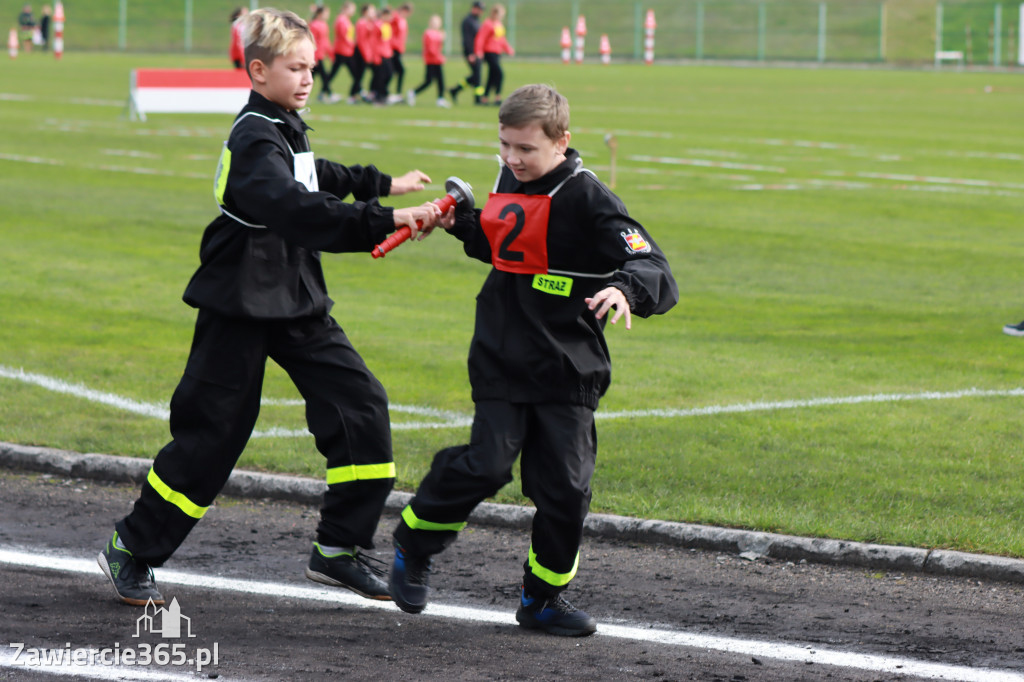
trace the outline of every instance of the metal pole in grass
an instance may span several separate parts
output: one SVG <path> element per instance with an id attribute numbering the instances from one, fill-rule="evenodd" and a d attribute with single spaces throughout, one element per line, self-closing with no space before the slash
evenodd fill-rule
<path id="1" fill-rule="evenodd" d="M 643 12 L 640 0 L 637 0 L 634 5 L 634 59 L 638 61 L 641 59 L 642 55 Z"/>
<path id="2" fill-rule="evenodd" d="M 887 3 L 883 0 L 879 6 L 879 61 L 884 62 L 886 59 Z"/>
<path id="3" fill-rule="evenodd" d="M 1002 46 L 1002 4 L 996 4 L 994 11 L 994 55 L 993 66 L 1001 66 Z"/>
<path id="4" fill-rule="evenodd" d="M 696 8 L 697 15 L 696 20 L 696 59 L 700 60 L 703 59 L 704 53 L 704 2 L 698 2 Z"/>
<path id="5" fill-rule="evenodd" d="M 823 0 L 819 5 L 818 38 L 818 52 L 817 59 L 819 63 L 824 63 L 826 56 L 826 35 L 827 13 L 827 4 Z"/>
<path id="6" fill-rule="evenodd" d="M 936 6 L 936 17 L 935 40 L 935 51 L 936 55 L 935 59 L 936 67 L 939 63 L 939 59 L 938 55 L 942 50 L 942 44 L 943 16 L 944 10 L 942 2 L 938 2 Z"/>
<path id="7" fill-rule="evenodd" d="M 445 0 L 443 11 L 443 24 L 445 28 L 445 41 L 444 50 L 445 54 L 453 54 L 453 41 L 455 33 L 453 21 L 453 0 Z"/>
<path id="8" fill-rule="evenodd" d="M 758 3 L 758 25 L 757 48 L 757 57 L 759 61 L 764 61 L 765 57 L 765 45 L 766 23 L 766 5 L 763 1 Z"/>
<path id="9" fill-rule="evenodd" d="M 517 0 L 508 0 L 507 23 L 508 42 L 514 47 L 516 44 L 517 22 Z"/>
<path id="10" fill-rule="evenodd" d="M 127 17 L 127 0 L 120 0 L 119 5 L 118 39 L 118 46 L 120 51 L 126 51 Z"/>
<path id="11" fill-rule="evenodd" d="M 192 28 L 193 6 L 192 0 L 185 0 L 185 6 L 184 10 L 185 14 L 184 19 L 184 47 L 186 54 L 192 51 Z"/>

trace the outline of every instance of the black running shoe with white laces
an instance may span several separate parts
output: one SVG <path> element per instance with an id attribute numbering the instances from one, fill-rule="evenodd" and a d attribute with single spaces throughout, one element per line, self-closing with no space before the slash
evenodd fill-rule
<path id="1" fill-rule="evenodd" d="M 371 561 L 383 564 L 378 560 L 367 556 L 355 550 L 326 555 L 322 551 L 319 543 L 314 543 L 311 557 L 304 575 L 312 581 L 328 585 L 346 588 L 364 597 L 375 600 L 390 600 L 387 585 L 382 578 L 383 570 L 371 565 Z"/>
<path id="2" fill-rule="evenodd" d="M 523 628 L 538 629 L 554 635 L 575 637 L 588 636 L 594 633 L 597 628 L 596 620 L 585 612 L 574 607 L 560 595 L 548 599 L 532 598 L 521 589 L 521 602 L 516 614 L 516 619 Z"/>
<path id="3" fill-rule="evenodd" d="M 130 551 L 117 546 L 118 535 L 116 531 L 97 557 L 97 562 L 104 573 L 110 580 L 119 599 L 126 604 L 137 606 L 146 606 L 151 600 L 154 605 L 163 605 L 165 601 L 156 586 L 151 567 L 140 561 L 135 560 Z"/>
<path id="4" fill-rule="evenodd" d="M 392 598 L 402 611 L 413 614 L 421 613 L 427 604 L 429 591 L 429 575 L 431 564 L 430 557 L 416 557 L 408 554 L 401 546 L 396 544 L 395 555 L 390 574 L 388 587 Z"/>
<path id="5" fill-rule="evenodd" d="M 1003 333 L 1013 336 L 1016 336 L 1020 337 L 1024 336 L 1024 321 L 1017 324 L 1008 324 L 1003 327 Z"/>

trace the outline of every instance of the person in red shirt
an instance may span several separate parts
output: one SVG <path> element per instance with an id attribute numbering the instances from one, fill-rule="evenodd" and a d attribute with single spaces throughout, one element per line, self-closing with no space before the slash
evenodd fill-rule
<path id="1" fill-rule="evenodd" d="M 436 81 L 438 93 L 437 106 L 447 108 L 452 105 L 443 97 L 445 92 L 443 66 L 445 59 L 443 52 L 443 45 L 445 38 L 445 33 L 442 29 L 442 20 L 439 15 L 435 14 L 428 19 L 428 26 L 422 37 L 422 51 L 425 68 L 424 82 L 414 90 L 410 90 L 407 96 L 407 100 L 410 105 L 414 105 L 416 96 Z"/>
<path id="2" fill-rule="evenodd" d="M 505 7 L 499 3 L 495 3 L 492 8 L 487 19 L 483 22 L 475 40 L 474 50 L 478 59 L 483 59 L 488 67 L 488 74 L 484 94 L 480 101 L 481 104 L 490 104 L 489 96 L 493 92 L 495 96 L 494 104 L 500 106 L 501 102 L 500 96 L 503 82 L 503 72 L 500 59 L 502 52 L 514 56 L 514 51 L 506 39 L 506 31 L 503 21 L 505 14 Z"/>
<path id="3" fill-rule="evenodd" d="M 392 31 L 391 44 L 394 54 L 392 59 L 393 73 L 396 80 L 396 92 L 399 96 L 400 102 L 402 92 L 405 70 L 402 58 L 406 50 L 408 34 L 408 17 L 413 13 L 413 5 L 409 2 L 405 2 L 397 9 L 391 21 Z"/>
<path id="4" fill-rule="evenodd" d="M 377 11 L 375 5 L 368 3 L 362 6 L 359 19 L 356 24 L 356 55 L 361 62 L 362 68 L 360 75 L 360 82 L 365 71 L 369 69 L 371 73 L 371 86 L 379 59 L 376 53 L 377 47 Z M 369 95 L 361 90 L 359 94 L 362 99 L 368 102 L 372 101 Z"/>
<path id="5" fill-rule="evenodd" d="M 312 71 L 314 78 L 319 75 L 322 85 L 318 98 L 319 102 L 336 102 L 339 98 L 333 95 L 330 88 L 330 77 L 323 61 L 331 49 L 328 24 L 330 10 L 325 6 L 317 6 L 308 25 L 315 41 L 314 66 Z"/>
<path id="6" fill-rule="evenodd" d="M 229 58 L 236 69 L 244 69 L 244 47 L 242 35 L 244 24 L 244 18 L 248 13 L 248 9 L 243 6 L 235 9 L 231 14 L 230 19 L 232 24 L 231 31 L 231 40 L 229 48 Z"/>
<path id="7" fill-rule="evenodd" d="M 334 57 L 331 71 L 328 80 L 332 84 L 335 77 L 342 67 L 347 67 L 352 79 L 352 85 L 349 91 L 349 103 L 354 103 L 354 98 L 359 95 L 362 66 L 357 69 L 355 57 L 356 38 L 355 27 L 352 21 L 356 8 L 354 2 L 348 1 L 342 5 L 334 25 L 334 40 L 333 47 Z"/>
<path id="8" fill-rule="evenodd" d="M 375 26 L 375 31 L 373 35 L 376 62 L 374 66 L 374 73 L 371 88 L 374 104 L 381 105 L 389 105 L 389 86 L 393 72 L 392 63 L 394 52 L 391 41 L 392 35 L 392 23 L 393 14 L 390 8 L 383 7 Z"/>

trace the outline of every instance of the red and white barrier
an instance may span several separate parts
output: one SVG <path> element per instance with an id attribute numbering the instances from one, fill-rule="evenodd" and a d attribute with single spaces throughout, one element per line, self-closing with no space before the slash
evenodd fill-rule
<path id="1" fill-rule="evenodd" d="M 569 63 L 571 59 L 572 40 L 569 27 L 563 27 L 560 41 L 561 49 L 562 61 L 565 65 Z"/>
<path id="2" fill-rule="evenodd" d="M 654 60 L 654 51 L 656 22 L 654 10 L 648 10 L 646 16 L 644 30 L 645 30 L 644 49 L 644 60 L 647 65 L 652 64 Z"/>
<path id="3" fill-rule="evenodd" d="M 64 51 L 64 28 L 65 16 L 63 3 L 59 1 L 55 3 L 53 20 L 54 22 L 54 31 L 55 35 L 53 48 L 54 54 L 56 59 L 60 59 Z"/>
<path id="4" fill-rule="evenodd" d="M 9 32 L 8 49 L 10 58 L 13 59 L 18 56 L 19 40 L 18 32 L 16 28 L 11 28 Z"/>
<path id="5" fill-rule="evenodd" d="M 601 62 L 606 65 L 610 64 L 611 50 L 610 41 L 607 34 L 602 34 L 600 41 L 600 48 Z"/>
<path id="6" fill-rule="evenodd" d="M 147 113 L 237 113 L 248 102 L 251 86 L 246 70 L 229 69 L 222 70 L 200 69 L 134 69 L 131 73 L 131 85 L 129 105 L 130 120 L 146 120 Z"/>
<path id="7" fill-rule="evenodd" d="M 584 57 L 585 37 L 587 32 L 585 16 L 580 15 L 577 20 L 576 29 L 575 62 L 578 64 L 583 62 Z"/>

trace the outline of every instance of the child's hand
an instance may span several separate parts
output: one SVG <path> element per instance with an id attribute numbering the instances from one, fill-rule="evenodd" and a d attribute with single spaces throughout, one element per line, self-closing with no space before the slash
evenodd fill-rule
<path id="1" fill-rule="evenodd" d="M 443 215 L 441 217 L 438 224 L 446 230 L 450 230 L 455 225 L 455 207 L 453 206 Z"/>
<path id="2" fill-rule="evenodd" d="M 598 320 L 602 319 L 613 306 L 617 310 L 610 322 L 614 325 L 624 314 L 625 318 L 625 326 L 627 330 L 631 329 L 631 317 L 629 304 L 623 292 L 615 287 L 607 287 L 590 298 L 585 299 L 589 309 L 593 310 L 597 309 L 595 316 Z"/>
<path id="3" fill-rule="evenodd" d="M 421 240 L 427 236 L 438 223 L 441 216 L 440 208 L 431 201 L 420 206 L 394 210 L 394 221 L 396 228 L 406 226 L 411 229 L 410 239 Z"/>
<path id="4" fill-rule="evenodd" d="M 395 196 L 403 195 L 413 191 L 420 191 L 424 189 L 426 183 L 430 183 L 431 179 L 425 174 L 418 170 L 413 170 L 399 177 L 393 177 L 390 191 L 390 195 Z"/>

